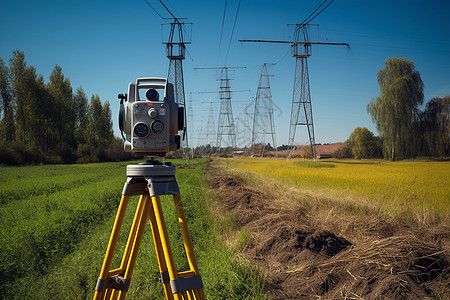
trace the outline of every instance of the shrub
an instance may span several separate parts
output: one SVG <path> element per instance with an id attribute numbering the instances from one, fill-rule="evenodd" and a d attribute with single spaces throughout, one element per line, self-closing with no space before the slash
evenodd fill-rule
<path id="1" fill-rule="evenodd" d="M 19 142 L 13 142 L 11 143 L 7 143 L 0 145 L 0 164 L 15 165 L 32 164 L 47 163 L 50 161 L 43 153 L 36 149 L 32 147 L 23 144 Z"/>
<path id="2" fill-rule="evenodd" d="M 375 137 L 373 133 L 366 128 L 357 127 L 351 134 L 348 141 L 348 145 L 349 145 L 353 154 L 356 159 L 369 158 L 380 158 L 382 154 L 381 141 L 379 137 Z"/>
<path id="3" fill-rule="evenodd" d="M 338 149 L 332 153 L 332 157 L 337 158 L 353 158 L 352 150 L 348 144 L 347 142 L 345 146 Z"/>

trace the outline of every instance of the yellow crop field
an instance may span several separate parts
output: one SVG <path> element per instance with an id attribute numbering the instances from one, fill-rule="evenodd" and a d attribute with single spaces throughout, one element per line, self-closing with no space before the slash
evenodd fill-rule
<path id="1" fill-rule="evenodd" d="M 394 206 L 398 208 L 412 208 L 421 210 L 434 211 L 448 213 L 450 204 L 450 162 L 399 162 L 361 161 L 325 161 L 317 162 L 297 160 L 289 160 L 240 158 L 242 159 L 224 160 L 228 167 L 252 171 L 283 182 L 294 184 L 307 191 L 319 190 L 331 196 L 354 196 L 385 205 Z"/>

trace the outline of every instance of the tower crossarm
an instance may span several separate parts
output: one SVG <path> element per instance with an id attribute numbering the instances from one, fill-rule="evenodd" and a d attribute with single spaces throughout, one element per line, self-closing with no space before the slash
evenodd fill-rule
<path id="1" fill-rule="evenodd" d="M 197 70 L 198 69 L 244 69 L 247 67 L 231 67 L 226 66 L 222 67 L 201 67 L 193 68 Z"/>
<path id="2" fill-rule="evenodd" d="M 292 41 L 272 40 L 239 40 L 239 42 L 247 42 L 266 43 L 276 43 L 295 44 L 315 45 L 333 45 L 346 46 L 350 47 L 351 46 L 347 43 L 340 43 L 324 42 L 320 42 L 300 41 Z"/>

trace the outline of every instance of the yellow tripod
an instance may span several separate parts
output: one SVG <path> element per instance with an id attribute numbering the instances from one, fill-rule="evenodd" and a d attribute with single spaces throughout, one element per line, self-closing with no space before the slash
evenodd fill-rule
<path id="1" fill-rule="evenodd" d="M 100 275 L 96 285 L 94 299 L 124 299 L 129 287 L 139 248 L 147 221 L 149 218 L 152 231 L 162 282 L 167 299 L 183 300 L 200 299 L 205 299 L 202 280 L 197 265 L 180 195 L 179 187 L 175 177 L 176 167 L 168 163 L 164 164 L 157 161 L 148 161 L 147 163 L 127 166 L 127 180 L 124 187 L 120 204 L 115 221 Z M 177 271 L 173 257 L 160 201 L 160 195 L 173 195 L 174 200 L 190 270 L 181 272 Z M 129 199 L 132 195 L 140 195 L 140 200 L 137 208 L 121 263 L 118 269 L 110 270 L 111 264 Z"/>

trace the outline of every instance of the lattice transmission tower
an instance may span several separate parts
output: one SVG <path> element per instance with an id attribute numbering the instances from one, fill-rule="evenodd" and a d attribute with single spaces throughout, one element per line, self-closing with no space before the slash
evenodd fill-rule
<path id="1" fill-rule="evenodd" d="M 209 101 L 202 101 L 201 104 L 210 104 L 208 111 L 209 111 L 207 119 L 202 119 L 202 126 L 198 129 L 198 133 L 201 141 L 201 145 L 209 145 L 214 148 L 217 138 L 217 129 L 216 124 L 217 116 L 215 106 L 217 104 L 220 102 L 211 100 Z M 201 93 L 218 93 L 216 92 L 198 92 Z"/>
<path id="2" fill-rule="evenodd" d="M 209 112 L 206 130 L 206 143 L 213 147 L 215 144 L 217 140 L 217 132 L 215 123 L 216 115 L 214 109 L 214 102 L 212 101 L 211 100 L 210 105 Z"/>
<path id="3" fill-rule="evenodd" d="M 291 47 L 291 55 L 296 59 L 295 66 L 295 71 L 292 102 L 289 135 L 289 142 L 288 144 L 290 148 L 289 156 L 290 156 L 295 146 L 295 136 L 297 126 L 306 126 L 311 147 L 312 157 L 316 158 L 314 127 L 310 91 L 308 65 L 307 58 L 311 56 L 311 44 L 300 44 L 294 43 Z M 297 24 L 294 34 L 294 38 L 296 42 L 302 41 L 307 42 L 309 41 L 307 28 L 308 25 L 302 24 Z"/>
<path id="4" fill-rule="evenodd" d="M 183 68 L 182 62 L 185 58 L 186 44 L 190 44 L 190 40 L 185 40 L 184 35 L 184 25 L 191 25 L 191 23 L 180 22 L 180 19 L 174 17 L 174 21 L 170 23 L 169 35 L 167 41 L 162 43 L 166 44 L 166 55 L 169 60 L 168 82 L 172 83 L 174 86 L 174 97 L 179 106 L 184 108 L 184 125 L 181 145 L 183 152 L 184 158 L 187 159 L 189 146 L 188 138 L 187 125 L 188 121 L 186 117 L 187 115 L 187 109 L 186 109 L 184 85 Z"/>
<path id="5" fill-rule="evenodd" d="M 251 119 L 249 111 L 250 107 L 252 107 L 254 101 L 250 101 L 250 102 L 245 105 L 244 104 L 243 110 L 236 119 L 236 132 L 237 146 L 240 148 L 247 148 L 251 147 L 251 140 L 248 138 L 250 137 L 252 133 L 251 128 L 252 128 L 250 120 Z"/>
<path id="6" fill-rule="evenodd" d="M 191 133 L 188 135 L 187 133 L 186 136 L 191 136 L 191 139 L 194 138 L 194 134 L 196 131 L 195 132 L 194 120 L 192 96 L 192 92 L 190 92 L 189 103 L 188 101 L 187 112 L 187 116 L 188 124 L 190 124 L 189 127 L 186 127 L 188 133 Z M 193 158 L 193 149 L 189 148 L 188 147 L 189 151 L 190 158 Z M 193 147 L 192 144 L 192 139 L 191 142 L 191 147 Z"/>
<path id="7" fill-rule="evenodd" d="M 217 140 L 216 144 L 219 148 L 224 145 L 231 146 L 232 148 L 236 148 L 236 134 L 231 102 L 231 97 L 230 80 L 228 72 L 228 67 L 223 67 L 221 70 L 219 80 L 219 93 L 220 105 L 218 125 Z"/>
<path id="8" fill-rule="evenodd" d="M 295 147 L 295 136 L 297 126 L 306 126 L 307 128 L 312 154 L 314 159 L 316 158 L 315 142 L 313 120 L 309 81 L 309 76 L 307 58 L 311 56 L 311 45 L 315 44 L 320 45 L 341 45 L 350 46 L 346 43 L 311 42 L 310 43 L 308 33 L 308 28 L 311 24 L 295 24 L 296 28 L 294 34 L 295 41 L 283 41 L 261 40 L 238 40 L 241 42 L 253 42 L 276 43 L 286 43 L 291 44 L 291 54 L 296 60 L 293 93 L 290 122 L 289 139 L 288 143 L 290 147 L 289 157 Z"/>
<path id="9" fill-rule="evenodd" d="M 221 147 L 229 147 L 236 148 L 236 132 L 232 109 L 231 98 L 231 93 L 230 80 L 231 82 L 229 71 L 231 69 L 243 69 L 247 67 L 227 67 L 225 66 L 223 67 L 193 68 L 196 69 L 217 69 L 221 72 L 217 80 L 219 83 L 219 94 L 220 106 L 218 122 L 216 146 L 220 148 Z"/>
<path id="10" fill-rule="evenodd" d="M 263 156 L 264 154 L 267 135 L 269 140 L 272 144 L 272 147 L 276 147 L 276 143 L 275 128 L 272 98 L 269 78 L 274 76 L 268 74 L 268 64 L 265 62 L 262 68 L 254 105 L 254 112 L 252 136 L 252 140 L 251 145 L 252 155 L 258 155 Z"/>

